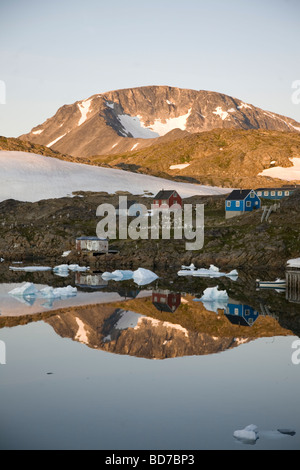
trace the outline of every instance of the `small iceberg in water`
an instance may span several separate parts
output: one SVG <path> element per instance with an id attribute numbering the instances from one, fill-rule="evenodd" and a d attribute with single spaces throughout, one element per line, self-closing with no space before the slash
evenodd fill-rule
<path id="1" fill-rule="evenodd" d="M 9 291 L 8 294 L 16 298 L 22 302 L 31 305 L 34 303 L 37 298 L 42 298 L 46 299 L 50 301 L 58 300 L 62 300 L 67 298 L 72 297 L 77 295 L 77 288 L 70 286 L 58 288 L 54 288 L 50 286 L 46 286 L 45 288 L 38 290 L 34 284 L 29 282 L 24 283 L 24 284 Z"/>
<path id="2" fill-rule="evenodd" d="M 297 433 L 293 429 L 279 428 L 276 430 L 263 430 L 259 431 L 257 426 L 253 424 L 250 424 L 243 429 L 234 431 L 233 435 L 235 439 L 239 441 L 244 444 L 248 444 L 252 445 L 255 444 L 258 438 L 276 439 L 280 439 L 289 436 L 293 436 Z"/>
<path id="3" fill-rule="evenodd" d="M 49 286 L 43 289 L 42 289 L 38 292 L 41 296 L 45 298 L 56 299 L 60 299 L 68 297 L 76 296 L 77 294 L 77 289 L 78 288 L 70 286 L 59 288 L 54 288 Z"/>
<path id="4" fill-rule="evenodd" d="M 10 295 L 22 297 L 26 297 L 31 296 L 29 297 L 35 296 L 38 294 L 38 290 L 33 283 L 29 282 L 27 282 L 22 285 L 23 286 L 17 287 L 15 288 L 10 291 L 9 292 Z"/>
<path id="5" fill-rule="evenodd" d="M 187 276 L 187 275 L 203 277 L 220 277 L 224 276 L 232 278 L 233 280 L 237 279 L 238 275 L 238 274 L 237 270 L 233 270 L 228 273 L 221 272 L 219 268 L 211 264 L 209 268 L 208 269 L 204 268 L 202 268 L 196 269 L 193 263 L 189 266 L 181 266 L 181 270 L 180 270 L 176 273 L 180 276 Z"/>
<path id="6" fill-rule="evenodd" d="M 255 444 L 255 443 L 258 438 L 258 428 L 255 424 L 250 424 L 243 429 L 234 431 L 233 436 L 238 440 L 243 443 L 248 444 Z"/>
<path id="7" fill-rule="evenodd" d="M 199 299 L 194 299 L 194 301 L 201 301 L 206 309 L 206 310 L 218 313 L 219 308 L 220 309 L 224 310 L 226 307 L 228 303 L 228 295 L 226 291 L 227 290 L 221 291 L 218 290 L 218 286 L 211 288 L 206 288 L 201 298 Z"/>
<path id="8" fill-rule="evenodd" d="M 138 269 L 134 271 L 128 270 L 116 270 L 112 272 L 105 272 L 100 276 L 105 280 L 113 280 L 117 281 L 128 280 L 132 279 L 136 284 L 140 285 L 144 285 L 149 284 L 159 277 L 150 270 L 142 268 L 138 268 Z"/>

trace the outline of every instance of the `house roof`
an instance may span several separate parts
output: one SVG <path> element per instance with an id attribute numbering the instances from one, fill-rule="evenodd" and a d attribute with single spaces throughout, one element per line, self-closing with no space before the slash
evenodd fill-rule
<path id="1" fill-rule="evenodd" d="M 243 316 L 231 314 L 225 314 L 226 317 L 232 324 L 237 325 L 246 326 L 250 326 L 246 319 Z"/>
<path id="2" fill-rule="evenodd" d="M 287 186 L 277 187 L 266 187 L 258 188 L 254 191 L 267 191 L 282 190 L 286 190 L 299 189 L 300 187 L 299 185 L 285 185 Z"/>
<path id="3" fill-rule="evenodd" d="M 173 313 L 178 307 L 174 308 L 174 310 L 171 308 L 173 307 L 165 303 L 161 302 L 152 302 L 155 307 L 158 311 L 165 312 L 169 312 Z"/>
<path id="4" fill-rule="evenodd" d="M 154 197 L 154 199 L 164 200 L 168 200 L 172 195 L 174 193 L 178 193 L 174 190 L 160 190 Z"/>
<path id="5" fill-rule="evenodd" d="M 244 200 L 252 190 L 250 189 L 247 189 L 243 190 L 234 190 L 230 193 L 226 199 L 227 200 Z"/>

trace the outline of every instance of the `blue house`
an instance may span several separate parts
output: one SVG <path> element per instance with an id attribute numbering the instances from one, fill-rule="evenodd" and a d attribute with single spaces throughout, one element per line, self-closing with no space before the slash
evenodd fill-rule
<path id="1" fill-rule="evenodd" d="M 226 310 L 225 308 L 224 313 L 228 320 L 233 324 L 237 324 L 243 326 L 252 326 L 260 314 L 260 313 L 250 306 L 245 304 L 241 304 L 232 300 L 227 305 Z"/>
<path id="2" fill-rule="evenodd" d="M 243 190 L 233 190 L 226 199 L 225 204 L 225 208 L 226 218 L 229 218 L 240 215 L 243 213 L 253 211 L 251 210 L 257 209 L 261 207 L 261 203 L 260 199 L 254 189 L 245 189 Z"/>
<path id="3" fill-rule="evenodd" d="M 287 197 L 291 195 L 295 190 L 300 188 L 300 186 L 286 186 L 282 187 L 274 187 L 262 188 L 258 188 L 255 190 L 258 196 L 261 198 L 269 199 L 274 200 L 279 200 L 285 197 Z"/>

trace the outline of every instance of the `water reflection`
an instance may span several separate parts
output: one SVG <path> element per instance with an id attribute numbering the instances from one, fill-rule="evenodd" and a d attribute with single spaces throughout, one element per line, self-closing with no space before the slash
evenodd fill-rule
<path id="1" fill-rule="evenodd" d="M 160 311 L 169 312 L 174 313 L 177 309 L 181 303 L 181 293 L 177 292 L 172 292 L 168 290 L 157 289 L 152 291 L 152 302 L 156 309 Z"/>
<path id="2" fill-rule="evenodd" d="M 232 324 L 246 326 L 253 326 L 254 322 L 256 321 L 260 314 L 259 312 L 249 305 L 243 304 L 230 299 L 224 311 L 225 316 Z"/>

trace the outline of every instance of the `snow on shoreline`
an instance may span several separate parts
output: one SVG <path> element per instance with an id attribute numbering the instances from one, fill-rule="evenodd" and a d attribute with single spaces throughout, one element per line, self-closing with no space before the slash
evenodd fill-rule
<path id="1" fill-rule="evenodd" d="M 162 189 L 176 189 L 183 198 L 195 195 L 215 195 L 228 194 L 231 189 L 176 182 L 148 175 L 138 174 L 116 169 L 106 168 L 79 163 L 70 162 L 31 153 L 14 151 L 0 151 L 0 163 L 1 167 L 0 182 L 0 202 L 9 199 L 31 202 L 47 199 L 71 196 L 73 191 L 104 191 L 111 194 L 121 190 L 137 195 L 148 191 L 154 194 Z"/>

